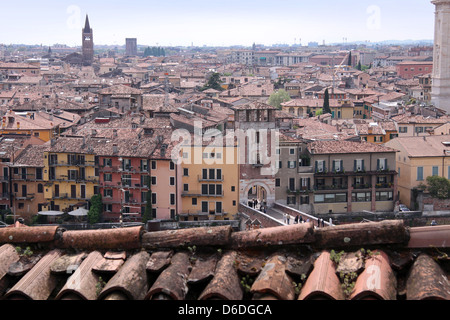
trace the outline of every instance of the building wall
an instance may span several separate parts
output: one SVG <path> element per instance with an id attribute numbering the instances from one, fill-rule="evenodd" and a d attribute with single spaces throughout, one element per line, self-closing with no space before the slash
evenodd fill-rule
<path id="1" fill-rule="evenodd" d="M 44 196 L 47 203 L 53 202 L 55 207 L 51 208 L 50 204 L 44 207 L 45 209 L 62 211 L 73 206 L 78 207 L 78 204 L 84 203 L 85 204 L 89 201 L 94 194 L 94 187 L 100 183 L 95 170 L 95 156 L 92 154 L 84 154 L 85 158 L 85 165 L 72 165 L 68 163 L 68 153 L 58 153 L 44 152 L 44 180 L 48 182 L 45 186 L 44 191 Z M 68 175 L 68 170 L 78 171 L 78 177 L 80 177 L 79 172 L 81 168 L 85 168 L 85 179 L 78 178 L 77 180 L 71 179 Z M 57 163 L 50 160 L 52 154 L 57 154 Z M 81 192 L 82 187 L 80 186 L 85 186 L 85 195 L 83 198 Z M 72 195 L 72 188 L 75 188 L 76 194 Z M 51 176 L 51 170 L 54 170 L 55 176 Z M 56 188 L 59 188 L 59 196 L 57 195 Z"/>
<path id="2" fill-rule="evenodd" d="M 181 152 L 188 153 L 191 158 L 191 161 L 186 160 L 181 166 L 180 174 L 182 175 L 180 184 L 182 197 L 182 206 L 181 219 L 185 219 L 192 220 L 196 219 L 201 220 L 205 219 L 216 220 L 231 219 L 238 211 L 240 183 L 239 178 L 238 149 L 234 146 L 213 150 L 210 148 L 195 146 L 186 148 Z M 202 192 L 202 184 L 207 185 L 221 185 L 223 195 L 219 196 L 205 196 Z M 222 211 L 226 215 L 218 214 L 202 214 L 202 202 L 208 202 L 208 211 L 215 212 L 215 202 L 222 202 Z M 194 154 L 202 155 L 204 153 L 210 154 L 212 152 L 216 154 L 221 154 L 220 158 L 204 158 L 200 161 L 195 159 Z M 215 179 L 210 179 L 209 170 L 215 170 Z M 208 170 L 208 174 L 207 179 L 203 179 L 203 169 Z M 221 170 L 221 177 L 217 178 L 217 169 Z M 192 202 L 196 198 L 196 204 Z M 187 184 L 187 189 L 184 188 Z"/>
<path id="3" fill-rule="evenodd" d="M 11 183 L 13 184 L 12 188 L 13 202 L 12 212 L 21 217 L 28 223 L 32 222 L 32 217 L 38 213 L 45 202 L 44 193 L 44 187 L 45 181 L 43 180 L 43 176 L 38 180 L 36 176 L 36 168 L 30 167 L 19 168 L 16 170 L 17 174 L 14 174 L 14 167 L 12 171 Z M 23 186 L 26 186 L 26 196 L 23 192 Z M 43 175 L 43 168 L 40 168 L 42 173 Z"/>

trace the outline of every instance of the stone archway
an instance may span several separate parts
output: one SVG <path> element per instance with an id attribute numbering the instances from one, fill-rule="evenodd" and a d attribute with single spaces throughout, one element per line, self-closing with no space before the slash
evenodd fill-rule
<path id="1" fill-rule="evenodd" d="M 271 179 L 269 180 L 241 180 L 240 183 L 241 186 L 240 191 L 240 195 L 241 203 L 248 205 L 249 201 L 254 199 L 258 199 L 262 205 L 267 206 L 271 206 L 275 201 L 275 181 Z"/>

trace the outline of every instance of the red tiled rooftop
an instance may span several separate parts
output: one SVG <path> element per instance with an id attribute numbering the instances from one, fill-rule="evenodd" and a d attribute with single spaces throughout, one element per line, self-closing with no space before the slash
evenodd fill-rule
<path id="1" fill-rule="evenodd" d="M 105 300 L 248 300 L 370 299 L 394 300 L 399 299 L 450 299 L 448 257 L 449 243 L 441 237 L 448 238 L 450 226 L 442 226 L 438 229 L 441 240 L 434 241 L 435 229 L 405 227 L 401 220 L 314 229 L 311 224 L 305 224 L 248 231 L 233 232 L 231 227 L 209 227 L 151 232 L 147 232 L 141 227 L 104 230 L 67 231 L 56 227 L 0 228 L 0 299 L 64 300 L 68 299 Z M 17 252 L 15 248 L 28 246 L 35 252 L 27 258 Z M 350 282 L 343 281 L 348 275 L 353 275 Z"/>

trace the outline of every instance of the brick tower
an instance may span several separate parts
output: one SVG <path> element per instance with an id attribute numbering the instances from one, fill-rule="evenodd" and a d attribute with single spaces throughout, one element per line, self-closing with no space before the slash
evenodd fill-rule
<path id="1" fill-rule="evenodd" d="M 86 14 L 86 19 L 85 26 L 82 31 L 82 47 L 83 65 L 86 66 L 91 66 L 93 62 L 94 58 L 94 48 L 93 35 L 93 31 L 90 27 L 88 16 Z"/>

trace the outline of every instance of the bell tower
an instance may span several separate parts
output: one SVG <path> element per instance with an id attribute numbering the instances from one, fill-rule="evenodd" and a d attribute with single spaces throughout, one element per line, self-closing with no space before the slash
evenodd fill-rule
<path id="1" fill-rule="evenodd" d="M 433 0 L 432 3 L 436 6 L 435 17 L 434 55 L 433 60 L 432 87 L 432 96 L 431 100 L 435 107 L 445 110 L 450 115 L 450 37 L 450 0 Z"/>
<path id="2" fill-rule="evenodd" d="M 91 66 L 93 62 L 94 58 L 94 48 L 93 35 L 93 31 L 90 27 L 88 15 L 86 15 L 85 27 L 83 28 L 82 33 L 82 49 L 83 65 L 86 66 Z"/>

